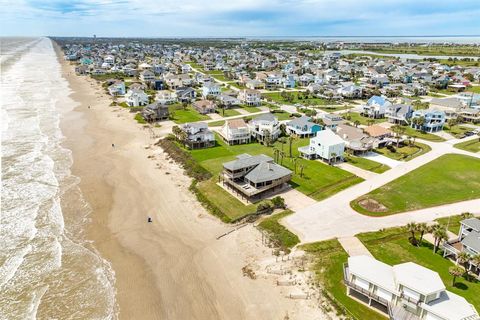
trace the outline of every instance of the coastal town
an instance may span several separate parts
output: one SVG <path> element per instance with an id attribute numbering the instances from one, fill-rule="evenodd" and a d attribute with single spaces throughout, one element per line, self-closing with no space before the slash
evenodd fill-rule
<path id="1" fill-rule="evenodd" d="M 112 101 L 103 107 L 127 114 L 150 137 L 148 148 L 158 148 L 172 161 L 180 166 L 191 181 L 188 189 L 208 212 L 228 226 L 228 232 L 214 236 L 219 241 L 247 225 L 253 225 L 262 236 L 262 244 L 271 249 L 271 258 L 238 270 L 250 282 L 261 276 L 273 279 L 289 299 L 307 301 L 322 311 L 326 319 L 404 319 L 479 320 L 480 303 L 480 47 L 420 44 L 378 45 L 343 43 L 197 39 L 128 39 L 90 38 L 53 38 L 78 77 L 90 77 Z"/>

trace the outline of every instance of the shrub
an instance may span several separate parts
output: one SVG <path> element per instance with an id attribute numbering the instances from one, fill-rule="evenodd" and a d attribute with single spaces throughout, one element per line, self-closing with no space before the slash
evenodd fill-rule
<path id="1" fill-rule="evenodd" d="M 282 197 L 278 196 L 277 196 L 273 198 L 272 197 L 271 202 L 275 209 L 276 208 L 281 208 L 285 209 L 285 201 Z"/>

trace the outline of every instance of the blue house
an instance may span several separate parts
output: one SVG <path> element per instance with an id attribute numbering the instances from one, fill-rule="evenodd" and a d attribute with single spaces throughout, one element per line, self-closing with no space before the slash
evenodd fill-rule
<path id="1" fill-rule="evenodd" d="M 322 126 L 311 121 L 311 117 L 301 116 L 303 117 L 296 118 L 288 122 L 286 126 L 288 134 L 295 134 L 302 138 L 306 137 L 315 136 L 317 132 L 321 131 L 323 128 Z"/>
<path id="2" fill-rule="evenodd" d="M 446 116 L 444 111 L 432 109 L 428 109 L 426 110 L 418 110 L 413 112 L 411 120 L 411 127 L 417 130 L 420 130 L 426 132 L 434 132 L 441 131 L 445 123 Z M 421 118 L 423 123 L 418 123 Z"/>

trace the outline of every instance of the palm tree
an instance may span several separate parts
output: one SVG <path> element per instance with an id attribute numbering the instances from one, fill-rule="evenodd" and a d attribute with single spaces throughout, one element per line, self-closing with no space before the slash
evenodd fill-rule
<path id="1" fill-rule="evenodd" d="M 334 158 L 335 163 L 336 161 L 337 154 L 333 152 L 332 151 L 331 156 L 329 160 L 329 164 L 330 163 L 332 158 Z"/>
<path id="2" fill-rule="evenodd" d="M 434 238 L 434 253 L 436 253 L 440 244 L 442 240 L 444 240 L 448 238 L 446 228 L 445 230 L 445 226 L 436 224 L 432 229 L 432 234 Z"/>
<path id="3" fill-rule="evenodd" d="M 293 161 L 292 159 L 294 166 L 294 172 L 296 175 L 297 171 L 297 162 L 298 158 L 293 158 Z"/>
<path id="4" fill-rule="evenodd" d="M 449 274 L 452 275 L 453 279 L 452 280 L 452 286 L 455 286 L 456 281 L 455 283 L 456 278 L 462 276 L 464 272 L 464 271 L 461 267 L 455 266 L 451 266 L 449 269 Z"/>
<path id="5" fill-rule="evenodd" d="M 417 231 L 420 232 L 420 236 L 419 241 L 420 245 L 422 243 L 423 237 L 425 233 L 429 232 L 429 228 L 427 224 L 425 223 L 419 223 L 417 226 Z"/>
<path id="6" fill-rule="evenodd" d="M 361 124 L 359 120 L 355 120 L 354 123 L 355 127 L 357 127 Z"/>
<path id="7" fill-rule="evenodd" d="M 172 127 L 172 132 L 177 139 L 178 139 L 179 135 L 182 130 L 176 125 Z"/>
<path id="8" fill-rule="evenodd" d="M 468 253 L 464 251 L 461 251 L 457 256 L 457 264 L 462 264 L 466 272 L 467 278 L 468 281 L 469 277 L 469 266 L 472 256 Z"/>
<path id="9" fill-rule="evenodd" d="M 475 266 L 477 270 L 480 269 L 480 254 L 478 254 L 471 257 L 471 263 Z"/>
<path id="10" fill-rule="evenodd" d="M 289 149 L 289 157 L 292 158 L 292 147 L 293 141 L 297 139 L 296 135 L 294 134 L 293 134 L 288 137 Z"/>
<path id="11" fill-rule="evenodd" d="M 473 217 L 473 214 L 468 212 L 463 212 L 465 213 L 461 213 L 461 219 L 464 220 L 468 219 Z"/>
<path id="12" fill-rule="evenodd" d="M 400 133 L 401 135 L 402 130 L 402 126 L 398 125 L 395 125 L 391 127 L 391 130 L 395 133 L 396 141 L 396 145 L 397 149 L 399 146 L 399 142 L 401 137 Z"/>
<path id="13" fill-rule="evenodd" d="M 273 148 L 274 162 L 278 163 L 279 153 L 280 151 L 276 148 L 275 147 Z"/>
<path id="14" fill-rule="evenodd" d="M 283 153 L 284 149 L 284 144 L 286 143 L 286 139 L 283 137 L 282 137 L 278 139 L 278 141 L 281 145 L 281 150 Z"/>
<path id="15" fill-rule="evenodd" d="M 269 147 L 271 145 L 272 141 L 271 137 L 270 132 L 269 130 L 263 130 L 263 142 L 265 146 Z"/>
<path id="16" fill-rule="evenodd" d="M 300 164 L 299 169 L 300 167 L 300 177 L 303 177 L 303 173 L 305 166 L 304 164 Z"/>
<path id="17" fill-rule="evenodd" d="M 411 243 L 416 245 L 416 240 L 415 233 L 417 230 L 417 224 L 415 222 L 411 222 L 406 225 L 406 230 L 411 233 L 411 238 L 410 236 Z"/>
<path id="18" fill-rule="evenodd" d="M 280 165 L 283 165 L 283 161 L 285 154 L 286 153 L 282 150 L 281 152 L 280 150 Z"/>

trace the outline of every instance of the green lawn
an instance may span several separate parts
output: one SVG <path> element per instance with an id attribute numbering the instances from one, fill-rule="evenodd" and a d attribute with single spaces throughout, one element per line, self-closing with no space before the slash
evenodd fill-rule
<path id="1" fill-rule="evenodd" d="M 279 112 L 274 112 L 273 114 L 279 121 L 288 120 L 294 119 L 294 116 L 291 114 L 285 111 L 277 111 Z"/>
<path id="2" fill-rule="evenodd" d="M 388 121 L 385 119 L 375 119 L 363 116 L 361 114 L 354 112 L 348 112 L 343 115 L 343 118 L 349 121 L 353 124 L 354 122 L 358 120 L 361 125 L 368 125 L 380 123 Z"/>
<path id="3" fill-rule="evenodd" d="M 208 123 L 209 128 L 210 127 L 223 126 L 223 125 L 225 122 L 225 120 L 219 120 L 217 121 L 213 121 Z"/>
<path id="4" fill-rule="evenodd" d="M 240 114 L 237 110 L 233 109 L 225 109 L 224 111 L 220 110 L 218 111 L 219 115 L 223 116 L 224 117 L 228 117 L 240 115 Z"/>
<path id="5" fill-rule="evenodd" d="M 331 240 L 301 245 L 300 249 L 304 250 L 310 254 L 314 260 L 312 268 L 315 273 L 316 279 L 323 290 L 322 294 L 328 299 L 339 315 L 348 316 L 355 319 L 361 320 L 365 319 L 374 320 L 383 320 L 387 318 L 384 316 L 351 298 L 346 295 L 346 288 L 343 282 L 343 264 L 347 262 L 348 255 L 343 249 L 337 239 Z"/>
<path id="6" fill-rule="evenodd" d="M 457 282 L 456 286 L 452 286 L 452 277 L 447 270 L 454 265 L 450 260 L 443 258 L 441 250 L 436 254 L 433 253 L 433 246 L 425 241 L 418 247 L 412 245 L 407 238 L 411 235 L 402 228 L 392 228 L 381 231 L 356 235 L 364 244 L 373 255 L 377 259 L 390 265 L 398 264 L 408 262 L 413 262 L 423 266 L 432 270 L 438 272 L 448 290 L 466 298 L 469 302 L 475 306 L 480 306 L 480 282 L 476 281 L 468 281 L 462 277 L 457 278 Z"/>
<path id="7" fill-rule="evenodd" d="M 342 106 L 330 105 L 328 106 L 316 106 L 316 108 L 327 112 L 332 112 L 349 109 L 353 108 L 354 107 L 350 105 L 346 106 Z"/>
<path id="8" fill-rule="evenodd" d="M 468 156 L 455 154 L 446 154 L 373 191 L 351 202 L 352 208 L 364 214 L 372 216 L 383 216 L 408 211 L 479 198 L 480 196 L 480 161 L 476 158 Z M 374 210 L 370 208 L 364 208 L 358 202 L 371 200 L 385 207 L 380 210 Z"/>
<path id="9" fill-rule="evenodd" d="M 433 134 L 429 133 L 424 133 L 413 128 L 406 126 L 404 126 L 405 130 L 405 134 L 410 136 L 429 141 L 436 142 L 441 142 L 446 140 L 443 138 Z"/>
<path id="10" fill-rule="evenodd" d="M 480 152 L 480 139 L 473 139 L 471 140 L 459 143 L 454 145 L 454 147 L 468 151 L 477 153 Z"/>
<path id="11" fill-rule="evenodd" d="M 261 112 L 262 110 L 257 107 L 251 106 L 243 106 L 242 108 L 248 112 L 251 113 Z"/>
<path id="12" fill-rule="evenodd" d="M 471 128 L 459 125 L 456 125 L 451 127 L 447 126 L 444 127 L 444 131 L 452 135 L 456 138 L 461 138 L 463 137 L 465 132 L 472 131 L 472 129 Z"/>
<path id="13" fill-rule="evenodd" d="M 299 94 L 298 92 L 292 91 L 288 93 L 290 95 L 294 97 L 291 101 L 282 97 L 280 92 L 276 92 L 264 93 L 262 94 L 265 98 L 270 99 L 278 103 L 287 104 L 295 104 L 299 103 L 300 104 L 323 105 L 332 104 L 328 100 L 320 98 L 314 97 L 311 95 L 307 98 L 306 99 L 302 98 L 299 99 Z M 300 97 L 303 97 L 301 92 Z"/>
<path id="14" fill-rule="evenodd" d="M 297 235 L 296 235 L 290 231 L 278 222 L 281 219 L 293 213 L 291 210 L 286 210 L 284 211 L 273 215 L 269 217 L 262 220 L 258 226 L 262 229 L 266 231 L 271 239 L 282 247 L 291 248 L 298 244 L 300 241 Z"/>
<path id="15" fill-rule="evenodd" d="M 473 92 L 479 94 L 480 94 L 480 86 L 472 86 L 466 89 L 468 90 L 465 91 L 469 92 Z"/>
<path id="16" fill-rule="evenodd" d="M 396 147 L 396 144 L 393 144 L 392 149 L 389 149 L 385 147 L 376 149 L 374 151 L 378 153 L 395 160 L 408 161 L 413 159 L 430 151 L 432 149 L 428 145 L 417 142 L 411 145 L 405 144 L 407 145 L 400 144 L 399 148 Z"/>
<path id="17" fill-rule="evenodd" d="M 200 114 L 190 106 L 189 106 L 185 109 L 184 109 L 180 106 L 176 105 L 172 105 L 168 107 L 171 115 L 171 119 L 176 123 L 179 124 L 190 122 L 195 122 L 205 120 L 209 120 L 210 118 L 209 116 Z"/>
<path id="18" fill-rule="evenodd" d="M 365 170 L 371 171 L 377 173 L 382 173 L 390 169 L 390 167 L 388 166 L 366 158 L 358 157 L 350 155 L 346 155 L 345 159 L 348 163 Z"/>
<path id="19" fill-rule="evenodd" d="M 297 164 L 298 172 L 293 174 L 291 182 L 292 187 L 305 194 L 317 200 L 323 199 L 354 184 L 361 182 L 363 180 L 342 169 L 327 165 L 318 161 L 298 159 Z M 223 163 L 235 159 L 236 155 L 244 153 L 248 153 L 252 155 L 265 154 L 273 158 L 273 148 L 264 146 L 258 143 L 230 146 L 225 143 L 217 136 L 217 146 L 211 148 L 191 151 L 193 158 L 197 160 L 201 165 L 215 176 L 221 172 Z M 288 157 L 289 153 L 289 149 L 288 142 L 282 146 L 285 153 L 285 157 L 279 161 L 282 166 L 294 171 L 294 160 Z M 308 145 L 310 139 L 296 139 L 292 145 L 292 157 L 299 157 L 297 147 Z M 304 164 L 304 175 L 300 178 L 299 166 Z M 276 142 L 273 146 L 281 151 L 282 147 L 280 142 Z"/>

